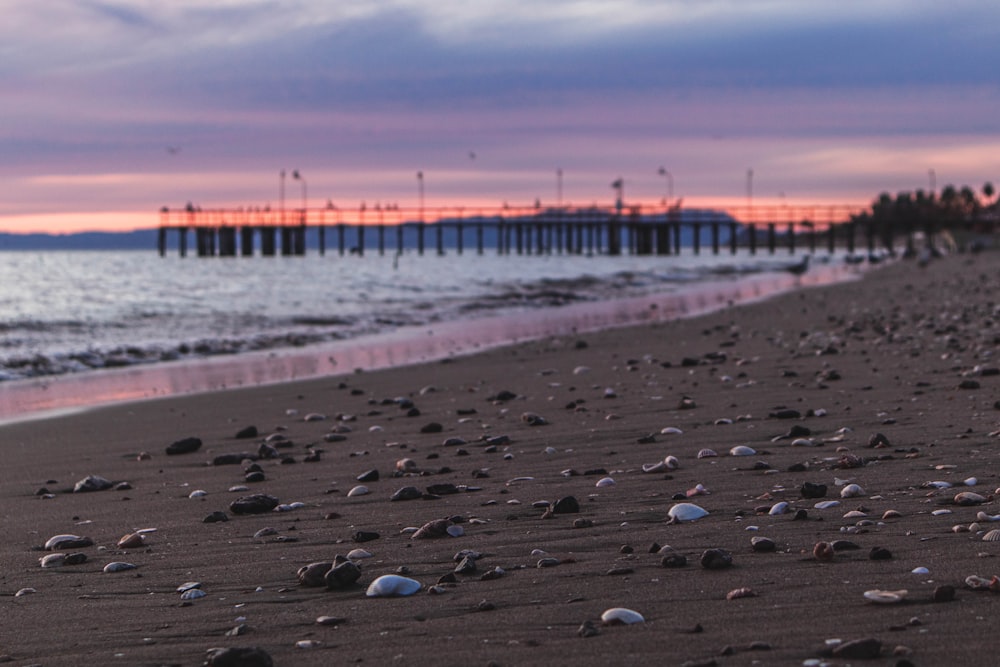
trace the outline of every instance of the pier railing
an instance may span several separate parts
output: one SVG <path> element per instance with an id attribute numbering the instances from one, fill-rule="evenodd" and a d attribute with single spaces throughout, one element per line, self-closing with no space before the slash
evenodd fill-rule
<path id="1" fill-rule="evenodd" d="M 438 207 L 414 208 L 388 207 L 269 209 L 236 208 L 202 209 L 192 207 L 160 210 L 159 253 L 166 254 L 173 233 L 180 256 L 187 255 L 189 233 L 194 235 L 193 249 L 198 256 L 303 256 L 313 246 L 322 256 L 330 248 L 341 254 L 424 252 L 430 249 L 439 254 L 449 251 L 527 255 L 540 254 L 672 255 L 681 252 L 768 252 L 806 250 L 810 252 L 865 249 L 873 253 L 877 247 L 892 247 L 900 234 L 912 234 L 914 230 L 878 228 L 853 221 L 862 209 L 839 205 L 786 206 L 751 206 L 709 209 L 669 207 L 659 203 L 614 207 Z"/>

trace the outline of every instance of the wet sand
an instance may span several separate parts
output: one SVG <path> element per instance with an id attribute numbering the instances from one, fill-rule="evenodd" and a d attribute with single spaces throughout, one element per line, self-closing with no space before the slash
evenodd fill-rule
<path id="1" fill-rule="evenodd" d="M 995 515 L 1000 376 L 994 375 L 1000 320 L 994 287 L 1000 278 L 997 254 L 948 257 L 925 268 L 903 262 L 871 272 L 858 282 L 814 288 L 689 319 L 538 340 L 420 365 L 261 387 L 147 401 L 1 427 L 5 539 L 0 544 L 4 622 L 0 650 L 14 664 L 199 665 L 210 647 L 261 646 L 278 665 L 365 664 L 461 665 L 798 664 L 820 657 L 826 641 L 874 638 L 882 649 L 868 664 L 989 664 L 998 594 L 965 588 L 966 577 L 1000 575 L 1000 542 L 983 542 L 989 521 L 963 533 L 980 512 Z M 345 591 L 299 586 L 296 570 L 360 548 L 368 551 L 358 585 Z M 295 461 L 259 460 L 265 481 L 245 482 L 243 465 L 205 465 L 219 454 L 257 451 L 264 437 L 275 432 L 292 441 L 277 451 Z M 42 569 L 39 547 L 56 534 L 92 537 L 85 563 Z M 366 598 L 365 586 L 401 567 L 425 589 L 409 598 Z M 301 508 L 258 515 L 234 515 L 229 503 L 251 493 L 265 493 Z M 710 493 L 686 498 L 709 512 L 692 523 L 667 524 L 667 511 L 699 483 Z M 404 529 L 451 517 L 465 532 L 460 536 L 413 540 Z M 481 553 L 475 568 L 433 594 L 425 590 L 455 568 L 454 555 L 465 548 Z M 389 501 L 397 489 L 454 483 L 460 492 L 433 499 Z M 130 489 L 69 494 L 74 483 L 89 474 L 129 483 Z M 601 613 L 615 606 L 637 611 L 646 622 L 614 627 L 599 624 Z M 698 559 L 710 547 L 729 551 L 734 565 L 721 571 L 704 569 Z M 579 500 L 579 513 L 547 515 L 541 503 L 571 496 Z M 873 604 L 862 595 L 872 589 L 909 591 L 899 604 Z M 193 435 L 205 443 L 196 453 L 166 456 L 167 445 Z M 368 495 L 347 497 L 359 474 L 380 472 Z M 853 542 L 827 561 L 813 558 L 815 543 Z M 684 568 L 664 568 L 654 543 L 687 557 Z M 145 547 L 119 549 L 119 537 L 148 527 Z M 198 581 L 207 596 L 184 603 L 175 588 Z M 795 426 L 807 428 L 814 447 L 779 438 Z M 411 458 L 423 474 L 392 477 L 398 459 Z M 952 500 L 960 490 L 983 495 L 983 505 L 959 506 Z M 826 498 L 802 498 L 803 482 L 827 485 Z M 677 470 L 642 472 L 670 454 L 680 461 Z M 755 535 L 773 539 L 774 552 L 753 552 Z M 101 572 L 112 561 L 133 563 L 134 571 Z M 840 499 L 847 482 L 862 486 L 863 496 Z M 954 601 L 932 602 L 946 584 L 955 587 Z M 727 601 L 727 592 L 748 587 L 756 595 Z M 324 439 L 338 425 L 350 427 L 338 443 Z M 258 438 L 233 437 L 249 424 L 260 429 Z M 593 620 L 598 634 L 581 638 L 577 629 Z M 529 426 L 523 414 L 539 414 L 548 425 Z M 203 523 L 212 512 L 226 512 L 228 522 Z M 755 449 L 753 456 L 729 456 L 736 445 Z M 373 541 L 355 543 L 359 530 L 379 533 Z M 858 664 L 850 656 L 825 658 L 829 664 Z M 322 615 L 343 619 L 330 627 L 314 622 Z M 871 559 L 875 547 L 888 550 L 889 559 Z M 837 507 L 816 509 L 822 500 L 840 500 Z M 878 432 L 889 445 L 868 446 Z M 788 513 L 767 513 L 784 500 Z M 696 458 L 707 447 L 720 456 Z M 266 526 L 276 534 L 254 538 Z M 481 438 L 509 437 L 492 445 Z"/>

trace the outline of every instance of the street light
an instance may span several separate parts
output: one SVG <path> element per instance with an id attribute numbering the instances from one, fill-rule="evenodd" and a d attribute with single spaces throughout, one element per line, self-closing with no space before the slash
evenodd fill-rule
<path id="1" fill-rule="evenodd" d="M 298 170 L 294 170 L 292 175 L 294 180 L 299 180 L 302 184 L 302 223 L 304 224 L 306 219 L 307 201 L 307 184 L 306 179 L 302 176 Z"/>
<path id="2" fill-rule="evenodd" d="M 668 203 L 673 200 L 673 177 L 671 173 L 663 167 L 661 166 L 658 171 L 658 174 L 665 177 L 667 181 L 667 191 L 668 195 L 666 200 L 664 202 L 664 206 Z"/>
<path id="3" fill-rule="evenodd" d="M 420 222 L 424 222 L 424 176 L 422 171 L 418 171 L 416 175 L 418 182 L 419 208 L 419 216 Z"/>
<path id="4" fill-rule="evenodd" d="M 284 169 L 281 169 L 279 176 L 279 201 L 280 221 L 283 225 L 285 221 L 285 181 L 286 173 Z"/>
<path id="5" fill-rule="evenodd" d="M 622 210 L 624 201 L 624 182 L 622 177 L 620 177 L 611 183 L 611 187 L 616 191 L 617 199 L 615 204 L 617 213 L 620 214 Z"/>

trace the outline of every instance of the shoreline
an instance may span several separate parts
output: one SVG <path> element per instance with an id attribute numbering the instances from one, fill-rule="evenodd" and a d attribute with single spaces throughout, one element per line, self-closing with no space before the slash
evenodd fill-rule
<path id="1" fill-rule="evenodd" d="M 772 297 L 790 290 L 856 279 L 869 268 L 836 263 L 817 265 L 804 276 L 796 277 L 784 272 L 765 272 L 721 280 L 709 280 L 681 286 L 677 291 L 570 305 L 402 328 L 397 330 L 292 349 L 276 349 L 179 361 L 135 365 L 122 368 L 0 382 L 0 424 L 40 419 L 99 406 L 251 386 L 269 385 L 319 377 L 348 375 L 359 370 L 367 371 L 473 354 L 491 348 L 547 337 L 698 316 L 713 310 Z"/>
<path id="2" fill-rule="evenodd" d="M 629 662 L 681 665 L 888 665 L 989 664 L 997 593 L 974 588 L 1000 574 L 1000 542 L 983 541 L 999 513 L 1000 377 L 994 343 L 1000 332 L 993 286 L 1000 278 L 996 253 L 916 264 L 895 262 L 854 281 L 802 290 L 689 318 L 535 339 L 460 357 L 339 376 L 101 407 L 66 416 L 0 426 L 6 475 L 0 489 L 7 516 L 0 554 L 7 633 L 0 640 L 0 655 L 13 664 L 73 665 L 82 660 L 142 665 L 202 665 L 209 648 L 259 647 L 278 664 L 595 665 Z M 298 568 L 350 555 L 361 573 L 356 584 L 328 590 L 299 583 Z M 85 562 L 40 568 L 45 540 L 61 533 L 88 537 L 94 545 L 77 547 Z M 381 575 L 402 574 L 421 585 L 409 598 L 367 597 L 366 588 Z M 270 494 L 289 510 L 242 515 L 230 503 L 252 493 Z M 121 489 L 72 494 L 73 484 L 89 474 L 128 484 Z M 708 513 L 696 521 L 668 524 L 668 514 L 680 501 L 697 504 Z M 634 610 L 644 621 L 626 626 L 601 625 L 601 614 L 614 607 Z M 414 540 L 412 529 L 442 520 L 457 535 Z M 232 453 L 255 460 L 263 481 L 247 479 L 249 462 L 211 465 L 218 456 Z M 204 443 L 193 453 L 167 456 L 165 447 L 190 436 Z M 712 548 L 729 553 L 732 565 L 715 569 L 700 564 Z M 547 513 L 556 500 L 576 498 L 575 513 Z M 177 588 L 196 581 L 204 597 L 183 601 Z M 873 603 L 864 593 L 895 590 L 898 602 Z M 118 539 L 139 529 L 142 543 L 121 546 Z M 421 494 L 410 501 L 390 499 L 408 486 Z M 103 572 L 111 562 L 130 563 L 134 570 Z M 671 455 L 680 466 L 646 469 Z M 258 436 L 236 438 L 250 424 Z M 206 523 L 217 512 L 228 520 Z"/>

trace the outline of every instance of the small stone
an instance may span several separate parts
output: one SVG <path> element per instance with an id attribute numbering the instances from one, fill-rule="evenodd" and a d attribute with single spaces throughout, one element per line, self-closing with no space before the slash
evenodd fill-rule
<path id="1" fill-rule="evenodd" d="M 590 620 L 585 620 L 577 630 L 578 637 L 587 638 L 599 635 L 599 631 L 595 624 Z"/>
<path id="2" fill-rule="evenodd" d="M 822 498 L 826 496 L 827 492 L 827 486 L 824 484 L 815 483 L 806 481 L 800 488 L 800 492 L 803 498 L 812 499 Z"/>
<path id="3" fill-rule="evenodd" d="M 259 514 L 272 512 L 281 502 L 276 498 L 267 494 L 253 494 L 251 495 L 242 497 L 230 503 L 230 511 L 234 514 L 240 515 L 247 514 Z"/>
<path id="4" fill-rule="evenodd" d="M 355 543 L 363 543 L 379 539 L 380 535 L 379 533 L 372 531 L 366 531 L 360 530 L 355 532 L 352 538 Z"/>
<path id="5" fill-rule="evenodd" d="M 879 657 L 881 653 L 882 645 L 880 640 L 873 638 L 866 638 L 842 643 L 833 648 L 832 653 L 833 657 L 845 659 L 874 659 Z"/>
<path id="6" fill-rule="evenodd" d="M 360 578 L 362 573 L 359 567 L 353 562 L 348 560 L 333 567 L 326 572 L 324 578 L 324 582 L 328 589 L 335 590 L 348 588 L 354 585 Z"/>
<path id="7" fill-rule="evenodd" d="M 178 455 L 192 453 L 198 451 L 202 445 L 201 439 L 194 437 L 189 437 L 174 442 L 167 446 L 165 451 L 167 455 Z"/>
<path id="8" fill-rule="evenodd" d="M 434 434 L 443 432 L 444 428 L 442 424 L 436 422 L 432 422 L 425 425 L 420 429 L 420 433 L 425 434 Z"/>
<path id="9" fill-rule="evenodd" d="M 423 497 L 423 493 L 417 488 L 412 486 L 408 486 L 400 489 L 393 493 L 389 501 L 403 501 L 417 499 Z"/>
<path id="10" fill-rule="evenodd" d="M 575 497 L 571 496 L 567 496 L 557 500 L 551 507 L 552 514 L 559 514 L 578 513 L 580 510 L 579 503 Z"/>
<path id="11" fill-rule="evenodd" d="M 357 481 L 365 483 L 370 482 L 378 481 L 380 476 L 377 469 L 371 469 L 357 476 Z"/>
<path id="12" fill-rule="evenodd" d="M 227 522 L 229 520 L 228 516 L 225 512 L 219 511 L 215 511 L 210 514 L 203 519 L 203 522 L 206 523 Z"/>
<path id="13" fill-rule="evenodd" d="M 888 549 L 881 547 L 876 546 L 871 549 L 869 553 L 869 560 L 887 560 L 892 559 L 892 553 Z"/>
<path id="14" fill-rule="evenodd" d="M 932 600 L 937 603 L 954 601 L 956 590 L 952 585 L 939 585 L 934 588 L 932 596 Z"/>
<path id="15" fill-rule="evenodd" d="M 90 475 L 80 480 L 75 484 L 73 492 L 76 493 L 92 492 L 106 490 L 111 488 L 115 485 L 110 481 L 102 477 L 95 475 Z"/>
<path id="16" fill-rule="evenodd" d="M 210 648 L 205 662 L 206 667 L 273 667 L 273 660 L 267 652 L 258 647 L 228 647 L 226 648 Z"/>
<path id="17" fill-rule="evenodd" d="M 763 553 L 772 552 L 776 550 L 776 543 L 770 538 L 762 536 L 756 536 L 751 538 L 751 547 L 754 552 Z"/>
<path id="18" fill-rule="evenodd" d="M 701 554 L 700 562 L 703 568 L 711 570 L 716 570 L 728 568 L 732 565 L 732 557 L 730 553 L 722 549 L 716 548 L 706 550 Z"/>
<path id="19" fill-rule="evenodd" d="M 250 439 L 258 437 L 259 434 L 256 426 L 250 425 L 238 431 L 235 435 L 235 439 Z"/>
<path id="20" fill-rule="evenodd" d="M 333 562 L 324 561 L 311 563 L 300 568 L 297 573 L 297 577 L 300 585 L 307 587 L 321 587 L 326 585 L 325 576 L 334 566 Z"/>

